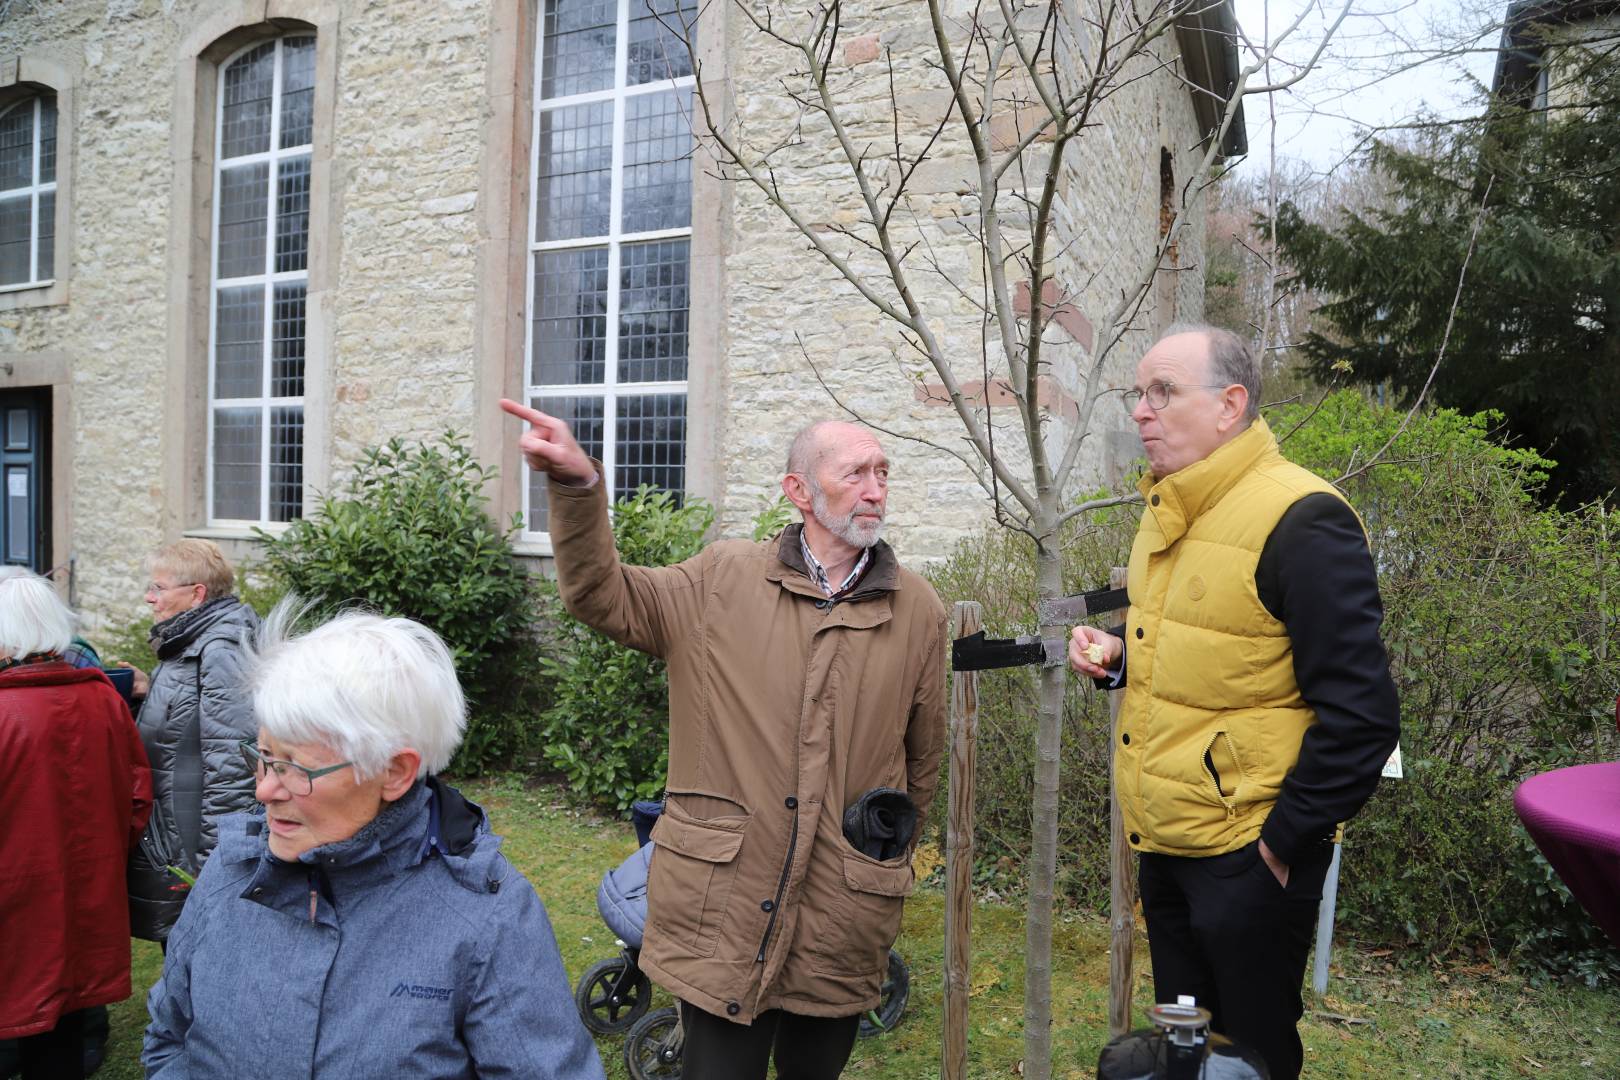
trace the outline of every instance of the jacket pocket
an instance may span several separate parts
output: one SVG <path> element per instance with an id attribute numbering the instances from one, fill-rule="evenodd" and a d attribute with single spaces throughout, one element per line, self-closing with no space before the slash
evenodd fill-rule
<path id="1" fill-rule="evenodd" d="M 842 850 L 842 890 L 824 932 L 818 935 L 825 944 L 811 967 L 822 973 L 849 976 L 867 976 L 885 969 L 888 951 L 898 936 L 904 898 L 913 890 L 914 878 L 909 852 L 897 860 L 882 863 L 852 850 Z"/>
<path id="2" fill-rule="evenodd" d="M 738 815 L 704 821 L 689 816 L 671 801 L 652 829 L 651 838 L 655 846 L 648 874 L 649 917 L 687 952 L 700 957 L 712 956 L 716 950 L 737 870 L 737 859 L 749 817 Z"/>
<path id="3" fill-rule="evenodd" d="M 1210 740 L 1203 755 L 1204 769 L 1218 800 L 1230 812 L 1235 809 L 1235 801 L 1244 779 L 1242 766 L 1230 734 L 1219 730 Z"/>

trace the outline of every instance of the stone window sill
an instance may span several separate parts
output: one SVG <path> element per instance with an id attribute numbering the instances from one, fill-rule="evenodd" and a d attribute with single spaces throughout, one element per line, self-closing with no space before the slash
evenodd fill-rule
<path id="1" fill-rule="evenodd" d="M 48 282 L 0 287 L 0 312 L 63 305 L 68 303 L 69 293 L 67 280 L 58 278 Z"/>

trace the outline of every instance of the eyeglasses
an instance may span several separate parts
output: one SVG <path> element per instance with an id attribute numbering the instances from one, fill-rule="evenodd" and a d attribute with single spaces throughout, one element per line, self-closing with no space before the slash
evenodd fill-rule
<path id="1" fill-rule="evenodd" d="M 180 588 L 188 588 L 200 583 L 181 583 L 167 586 L 161 585 L 155 582 L 148 582 L 143 595 L 149 595 Z"/>
<path id="2" fill-rule="evenodd" d="M 267 770 L 273 770 L 279 782 L 294 796 L 307 796 L 312 793 L 314 781 L 320 777 L 352 766 L 354 762 L 348 761 L 318 769 L 310 769 L 292 762 L 269 757 L 262 754 L 252 738 L 239 741 L 238 746 L 245 760 L 254 772 L 256 779 L 262 781 L 265 777 Z"/>
<path id="3" fill-rule="evenodd" d="M 1145 399 L 1150 409 L 1156 412 L 1164 409 L 1168 406 L 1175 391 L 1182 388 L 1225 389 L 1229 384 L 1180 384 L 1168 381 L 1155 381 L 1143 390 L 1134 388 L 1123 391 L 1121 396 L 1124 406 L 1128 412 L 1133 412 L 1138 402 Z"/>

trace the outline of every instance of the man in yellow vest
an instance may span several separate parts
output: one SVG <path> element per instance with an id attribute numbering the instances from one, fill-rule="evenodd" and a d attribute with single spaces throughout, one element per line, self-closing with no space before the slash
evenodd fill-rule
<path id="1" fill-rule="evenodd" d="M 1304 1055 L 1297 1031 L 1305 964 L 1336 827 L 1366 803 L 1399 736 L 1399 706 L 1379 632 L 1383 611 L 1366 536 L 1357 515 L 1330 484 L 1284 459 L 1259 409 L 1259 367 L 1246 341 L 1226 331 L 1202 326 L 1168 333 L 1143 357 L 1125 401 L 1140 432 L 1150 469 L 1140 486 L 1146 505 L 1128 564 L 1128 620 L 1111 633 L 1078 626 L 1069 649 L 1072 669 L 1126 693 L 1115 733 L 1115 778 L 1129 844 L 1139 853 L 1139 878 L 1158 1002 L 1189 994 L 1213 1013 L 1213 1027 L 1264 1055 L 1274 1080 L 1298 1078 Z"/>

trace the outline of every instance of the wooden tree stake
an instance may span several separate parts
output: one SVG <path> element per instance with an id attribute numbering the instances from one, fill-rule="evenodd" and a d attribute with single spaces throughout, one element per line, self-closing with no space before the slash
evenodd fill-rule
<path id="1" fill-rule="evenodd" d="M 942 1080 L 966 1080 L 970 977 L 974 800 L 978 699 L 978 672 L 953 672 L 949 762 L 948 819 L 946 843 L 947 901 L 945 916 L 944 1018 Z M 982 627 L 982 605 L 972 601 L 954 603 L 952 639 L 974 634 Z"/>
<path id="2" fill-rule="evenodd" d="M 1115 692 L 1109 695 L 1110 724 L 1108 761 L 1109 767 L 1111 841 L 1110 846 L 1110 920 L 1111 932 L 1110 955 L 1109 1023 L 1110 1037 L 1120 1036 L 1130 1030 L 1136 895 L 1135 861 L 1126 839 L 1114 776 L 1117 720 L 1123 693 Z M 1126 583 L 1126 569 L 1116 567 L 1110 573 L 1110 588 L 1123 588 Z"/>

